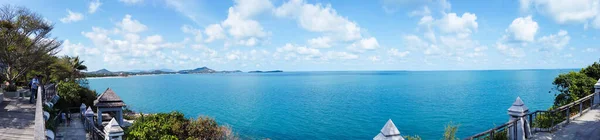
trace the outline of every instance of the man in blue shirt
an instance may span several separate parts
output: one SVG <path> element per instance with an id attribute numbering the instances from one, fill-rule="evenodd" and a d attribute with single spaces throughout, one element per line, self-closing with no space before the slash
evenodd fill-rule
<path id="1" fill-rule="evenodd" d="M 31 84 L 31 90 L 30 103 L 32 103 L 33 104 L 37 94 L 38 85 L 40 84 L 39 79 L 40 76 L 38 76 L 40 75 L 36 76 L 32 79 Z"/>

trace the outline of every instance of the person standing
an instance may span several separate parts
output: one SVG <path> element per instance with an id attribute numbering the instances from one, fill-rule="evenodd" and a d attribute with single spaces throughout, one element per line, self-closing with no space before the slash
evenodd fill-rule
<path id="1" fill-rule="evenodd" d="M 36 100 L 37 90 L 40 82 L 39 81 L 39 76 L 35 76 L 32 80 L 30 86 L 31 84 L 31 88 L 30 103 L 32 103 L 33 105 L 35 98 Z"/>

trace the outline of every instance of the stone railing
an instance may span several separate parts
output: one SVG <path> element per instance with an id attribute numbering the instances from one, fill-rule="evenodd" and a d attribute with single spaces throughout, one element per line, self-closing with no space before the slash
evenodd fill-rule
<path id="1" fill-rule="evenodd" d="M 464 140 L 477 140 L 482 139 L 489 140 L 504 139 L 508 138 L 509 139 L 520 140 L 531 137 L 532 133 L 539 132 L 550 132 L 567 124 L 573 119 L 580 116 L 591 109 L 596 104 L 600 104 L 594 99 L 600 95 L 598 90 L 593 94 L 589 95 L 566 105 L 550 110 L 538 110 L 528 114 L 528 109 L 521 103 L 522 107 L 515 110 L 520 110 L 520 112 L 516 112 L 512 111 L 513 107 L 509 108 L 509 114 L 511 117 L 510 121 L 500 126 L 490 129 L 467 138 Z M 521 98 L 517 98 L 513 106 L 519 102 Z"/>
<path id="2" fill-rule="evenodd" d="M 35 114 L 35 118 L 34 135 L 34 139 L 37 140 L 42 140 L 46 139 L 45 125 L 45 121 L 43 115 L 43 105 L 42 98 L 37 98 L 36 100 L 35 109 L 36 107 Z M 37 97 L 42 97 L 43 88 L 38 88 L 37 95 Z"/>

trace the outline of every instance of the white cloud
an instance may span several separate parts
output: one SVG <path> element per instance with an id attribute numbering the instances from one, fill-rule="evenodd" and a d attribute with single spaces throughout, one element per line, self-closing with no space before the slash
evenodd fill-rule
<path id="1" fill-rule="evenodd" d="M 537 22 L 533 21 L 531 16 L 526 16 L 528 17 L 520 17 L 515 19 L 511 24 L 506 31 L 513 40 L 520 41 L 533 42 L 536 34 L 539 27 Z"/>
<path id="2" fill-rule="evenodd" d="M 326 54 L 325 60 L 335 59 L 338 60 L 349 60 L 358 59 L 359 57 L 358 55 L 346 52 L 340 52 L 332 51 L 328 51 Z"/>
<path id="3" fill-rule="evenodd" d="M 437 21 L 438 23 L 439 28 L 442 32 L 449 33 L 454 33 L 458 34 L 462 36 L 468 35 L 477 30 L 478 26 L 478 24 L 476 21 L 477 18 L 475 14 L 468 13 L 464 13 L 460 18 L 456 13 L 451 13 L 447 14 L 441 19 Z"/>
<path id="4" fill-rule="evenodd" d="M 600 0 L 520 0 L 522 11 L 537 11 L 543 14 L 552 18 L 558 23 L 562 24 L 569 23 L 575 23 L 586 24 L 589 22 L 594 22 L 591 20 L 599 20 L 600 16 Z M 600 26 L 593 26 L 596 28 L 600 29 Z M 594 25 L 600 25 L 599 23 Z"/>
<path id="5" fill-rule="evenodd" d="M 279 17 L 286 17 L 293 18 L 297 20 L 300 27 L 312 32 L 319 32 L 331 34 L 335 37 L 346 41 L 355 40 L 361 38 L 361 28 L 354 22 L 348 20 L 348 19 L 337 14 L 337 12 L 329 5 L 324 6 L 320 4 L 309 4 L 302 0 L 290 0 L 274 10 L 274 14 Z"/>
<path id="6" fill-rule="evenodd" d="M 496 44 L 496 48 L 502 53 L 510 57 L 517 58 L 524 57 L 525 55 L 524 51 L 520 48 L 512 47 L 506 44 L 505 44 L 498 42 Z"/>
<path id="7" fill-rule="evenodd" d="M 225 34 L 223 30 L 223 29 L 220 24 L 211 24 L 205 28 L 205 34 L 209 37 L 204 41 L 207 42 L 212 42 L 212 41 L 225 38 Z"/>
<path id="8" fill-rule="evenodd" d="M 380 59 L 379 56 L 369 56 L 371 57 L 367 58 L 373 62 L 377 62 L 381 60 Z"/>
<path id="9" fill-rule="evenodd" d="M 181 28 L 182 32 L 194 35 L 195 36 L 194 39 L 196 42 L 202 42 L 203 40 L 202 31 L 199 29 L 194 28 L 189 25 L 183 25 Z"/>
<path id="10" fill-rule="evenodd" d="M 158 35 L 154 35 L 146 37 L 145 42 L 149 44 L 155 44 L 162 43 L 163 41 L 162 36 Z"/>
<path id="11" fill-rule="evenodd" d="M 71 10 L 67 9 L 68 15 L 65 17 L 60 19 L 61 22 L 63 23 L 67 23 L 76 22 L 82 20 L 84 18 L 83 14 L 76 12 L 72 12 Z"/>
<path id="12" fill-rule="evenodd" d="M 350 50 L 358 52 L 362 52 L 370 50 L 374 50 L 378 48 L 379 46 L 378 40 L 373 37 L 369 37 L 371 38 L 362 39 L 350 45 L 348 48 Z"/>
<path id="13" fill-rule="evenodd" d="M 291 53 L 295 53 L 299 55 L 305 55 L 311 57 L 320 57 L 321 53 L 320 50 L 303 46 L 296 46 L 292 44 L 288 43 L 281 47 L 276 49 L 277 52 L 281 53 L 286 52 Z"/>
<path id="14" fill-rule="evenodd" d="M 98 10 L 97 9 L 103 4 L 98 0 L 93 0 L 89 3 L 89 7 L 88 12 L 93 14 L 94 13 Z"/>
<path id="15" fill-rule="evenodd" d="M 557 50 L 561 50 L 568 44 L 570 40 L 570 36 L 569 36 L 567 31 L 563 30 L 560 30 L 557 34 L 553 34 L 539 38 L 538 41 L 539 42 L 541 43 L 543 47 L 540 49 L 543 51 L 548 51 L 553 48 L 553 49 Z"/>
<path id="16" fill-rule="evenodd" d="M 129 5 L 134 4 L 138 4 L 143 2 L 145 0 L 120 0 L 118 1 L 122 2 L 126 4 L 131 4 Z"/>
<path id="17" fill-rule="evenodd" d="M 143 24 L 136 20 L 133 20 L 131 15 L 127 14 L 122 20 L 121 22 L 117 23 L 117 27 L 120 27 L 121 29 L 121 30 L 133 33 L 136 33 L 141 32 L 147 30 L 147 26 Z"/>
<path id="18" fill-rule="evenodd" d="M 408 55 L 409 54 L 411 53 L 408 51 L 402 51 L 402 52 L 395 48 L 390 48 L 392 49 L 389 49 L 387 53 L 392 56 L 397 57 L 403 58 L 404 57 Z"/>
<path id="19" fill-rule="evenodd" d="M 598 48 L 587 48 L 581 51 L 583 52 L 590 53 L 597 52 L 598 50 Z"/>
<path id="20" fill-rule="evenodd" d="M 331 45 L 332 41 L 330 37 L 324 36 L 323 37 L 313 38 L 307 41 L 310 46 L 316 48 L 329 48 L 333 45 Z"/>
<path id="21" fill-rule="evenodd" d="M 90 47 L 86 47 L 80 43 L 75 44 L 70 42 L 70 40 L 66 39 L 68 40 L 65 40 L 61 46 L 62 46 L 58 55 L 80 56 L 89 55 L 96 55 L 100 54 L 100 51 L 96 48 Z"/>

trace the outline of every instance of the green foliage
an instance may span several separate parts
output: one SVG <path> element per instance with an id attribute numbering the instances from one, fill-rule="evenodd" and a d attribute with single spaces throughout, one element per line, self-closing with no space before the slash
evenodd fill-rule
<path id="1" fill-rule="evenodd" d="M 508 133 L 507 129 L 505 129 L 501 131 L 495 133 L 493 137 L 492 136 L 491 140 L 506 140 L 510 139 L 508 137 Z M 487 139 L 489 139 L 488 137 Z"/>
<path id="2" fill-rule="evenodd" d="M 91 106 L 93 105 L 93 101 L 97 98 L 97 96 L 96 92 L 87 88 L 82 87 L 80 84 L 76 83 L 73 81 L 68 82 L 62 81 L 57 84 L 57 92 L 61 98 L 57 104 L 56 106 L 60 108 L 74 107 L 78 107 L 83 103 L 87 105 L 85 106 Z"/>
<path id="3" fill-rule="evenodd" d="M 541 114 L 536 116 L 532 127 L 541 128 L 549 128 L 565 120 L 566 120 L 566 118 L 565 114 L 561 113 L 551 113 L 547 112 L 547 114 Z"/>
<path id="4" fill-rule="evenodd" d="M 176 111 L 169 113 L 161 113 L 150 115 L 146 115 L 141 117 L 134 122 L 134 124 L 127 129 L 126 134 L 127 139 L 137 140 L 154 139 L 228 139 L 227 135 L 229 130 L 228 128 L 218 125 L 214 119 L 206 117 L 200 117 L 196 120 L 192 120 L 186 119 L 182 113 Z"/>
<path id="5" fill-rule="evenodd" d="M 407 136 L 403 137 L 406 139 L 404 140 L 421 140 L 420 136 L 416 135 L 414 136 Z"/>
<path id="6" fill-rule="evenodd" d="M 47 66 L 40 62 L 47 56 L 54 55 L 61 44 L 61 42 L 50 36 L 50 32 L 53 28 L 51 23 L 47 22 L 43 17 L 36 13 L 30 11 L 29 9 L 20 7 L 13 7 L 9 5 L 6 5 L 0 8 L 0 64 L 2 64 L 0 68 L 1 78 L 8 81 L 12 84 L 18 79 L 36 67 Z"/>
<path id="7" fill-rule="evenodd" d="M 442 139 L 447 140 L 458 140 L 460 139 L 456 137 L 456 133 L 458 130 L 459 125 L 458 124 L 454 124 L 451 122 L 449 123 L 445 126 L 444 136 L 443 134 L 444 138 Z"/>
<path id="8" fill-rule="evenodd" d="M 557 106 L 561 106 L 572 102 L 593 93 L 593 87 L 596 82 L 597 81 L 589 77 L 585 74 L 580 72 L 570 72 L 565 74 L 561 74 L 553 80 L 553 85 L 555 85 L 555 89 L 559 92 L 556 95 L 554 105 Z"/>
<path id="9" fill-rule="evenodd" d="M 590 65 L 587 67 L 581 70 L 581 73 L 583 73 L 589 77 L 590 77 L 595 80 L 596 80 L 600 79 L 600 64 L 599 62 L 595 62 L 591 65 Z"/>
<path id="10" fill-rule="evenodd" d="M 8 85 L 4 90 L 8 92 L 13 92 L 17 91 L 18 88 L 17 85 L 11 84 L 12 85 Z"/>

